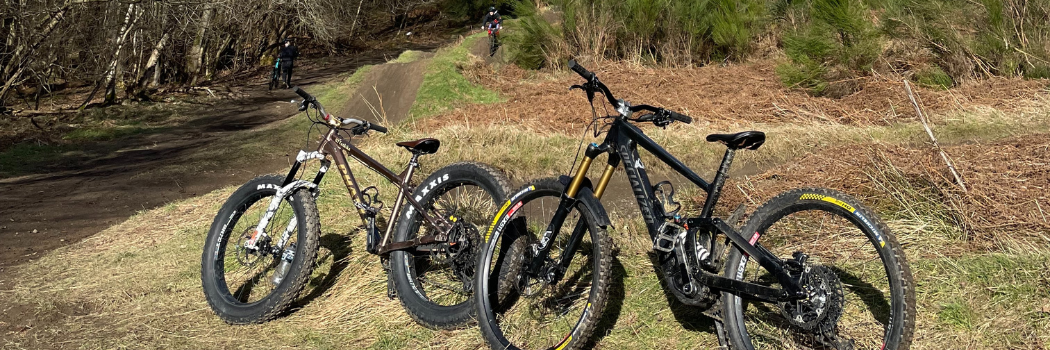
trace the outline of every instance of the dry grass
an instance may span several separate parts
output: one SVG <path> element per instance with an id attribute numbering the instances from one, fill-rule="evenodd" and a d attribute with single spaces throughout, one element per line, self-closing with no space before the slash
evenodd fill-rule
<path id="1" fill-rule="evenodd" d="M 708 177 L 723 149 L 697 140 L 709 130 L 733 131 L 751 129 L 767 130 L 770 141 L 757 152 L 742 152 L 735 167 L 755 175 L 735 177 L 728 185 L 720 213 L 741 202 L 753 207 L 785 189 L 806 185 L 831 187 L 854 194 L 876 209 L 901 239 L 916 275 L 919 315 L 914 348 L 1045 348 L 1050 340 L 1050 240 L 1047 155 L 1049 126 L 1044 100 L 1028 98 L 1003 112 L 987 107 L 968 106 L 963 113 L 947 110 L 935 115 L 936 131 L 973 191 L 962 195 L 949 180 L 938 157 L 927 148 L 920 126 L 903 120 L 879 121 L 789 116 L 782 119 L 729 119 L 718 113 L 745 113 L 720 105 L 695 125 L 646 130 L 654 139 Z M 319 204 L 322 222 L 322 253 L 316 273 L 296 310 L 270 323 L 251 326 L 224 325 L 207 307 L 200 289 L 200 252 L 208 226 L 232 187 L 141 213 L 89 239 L 54 252 L 34 262 L 4 272 L 16 283 L 0 289 L 0 312 L 28 311 L 24 324 L 0 324 L 0 346 L 12 348 L 239 348 L 259 345 L 257 339 L 279 348 L 469 349 L 482 347 L 476 330 L 430 331 L 413 323 L 397 301 L 385 298 L 385 279 L 377 258 L 366 253 L 356 218 L 343 216 L 350 207 L 338 180 L 330 175 L 323 183 Z M 354 142 L 397 172 L 409 156 L 393 142 L 419 137 L 434 137 L 445 141 L 437 155 L 424 157 L 422 175 L 448 163 L 464 160 L 483 161 L 507 170 L 516 182 L 568 172 L 583 125 L 564 119 L 541 119 L 553 115 L 588 116 L 581 98 L 563 93 L 568 75 L 540 75 L 524 80 L 513 93 L 503 91 L 508 102 L 489 107 L 465 106 L 437 117 L 409 122 L 391 128 L 390 134 L 359 139 Z M 612 327 L 600 340 L 597 348 L 700 349 L 717 346 L 709 322 L 696 311 L 668 303 L 646 254 L 651 246 L 635 208 L 611 208 L 612 236 L 621 251 L 614 266 L 614 283 L 607 321 Z M 355 166 L 360 182 L 380 185 L 380 177 Z M 679 194 L 693 208 L 703 196 L 684 187 Z M 498 110 L 497 118 L 465 117 L 474 109 Z M 646 76 L 668 87 L 683 78 Z M 557 104 L 528 104 L 555 95 Z M 393 186 L 378 185 L 388 201 Z M 667 171 L 651 161 L 646 164 L 655 172 Z M 743 73 L 751 69 L 733 66 L 728 71 Z M 725 99 L 737 106 L 746 101 Z"/>
<path id="2" fill-rule="evenodd" d="M 699 126 L 714 128 L 741 122 L 766 123 L 838 124 L 855 126 L 890 125 L 916 119 L 900 82 L 878 78 L 864 78 L 857 83 L 862 87 L 859 92 L 837 99 L 810 96 L 804 92 L 784 88 L 775 74 L 771 59 L 747 63 L 695 68 L 654 68 L 633 64 L 608 61 L 588 65 L 617 96 L 637 104 L 647 104 L 669 108 L 693 116 Z M 506 100 L 492 105 L 465 105 L 440 118 L 430 119 L 429 127 L 440 127 L 449 123 L 484 123 L 494 119 L 505 120 L 546 131 L 578 129 L 590 121 L 590 112 L 583 93 L 578 91 L 568 92 L 569 85 L 583 83 L 576 74 L 564 71 L 526 72 L 512 65 L 501 66 L 498 71 L 486 65 L 476 64 L 466 67 L 465 74 L 476 82 L 499 92 Z M 1041 80 L 992 79 L 969 83 L 950 91 L 922 89 L 918 92 L 930 114 L 955 113 L 989 108 L 1009 112 L 1020 111 L 1034 104 L 1044 104 L 1047 96 L 1046 82 Z"/>

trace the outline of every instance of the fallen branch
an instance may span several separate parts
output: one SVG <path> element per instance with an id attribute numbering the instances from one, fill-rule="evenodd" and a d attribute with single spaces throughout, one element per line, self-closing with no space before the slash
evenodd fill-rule
<path id="1" fill-rule="evenodd" d="M 926 118 L 914 96 L 909 83 L 906 79 L 904 83 L 909 98 L 914 107 L 925 130 L 932 142 L 935 149 L 937 150 L 944 161 L 960 187 L 964 193 L 969 193 L 962 178 L 957 171 L 944 150 L 939 146 L 938 142 L 929 126 Z"/>

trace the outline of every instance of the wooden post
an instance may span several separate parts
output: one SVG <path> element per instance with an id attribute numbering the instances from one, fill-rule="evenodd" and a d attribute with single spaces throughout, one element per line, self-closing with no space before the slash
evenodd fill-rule
<path id="1" fill-rule="evenodd" d="M 950 160 L 945 151 L 939 146 L 938 142 L 929 126 L 926 118 L 915 98 L 909 83 L 906 79 L 904 83 L 908 96 L 915 109 L 918 116 L 927 134 L 932 141 L 933 145 L 947 165 L 949 170 L 964 193 L 969 193 L 962 178 L 955 168 L 953 164 Z"/>

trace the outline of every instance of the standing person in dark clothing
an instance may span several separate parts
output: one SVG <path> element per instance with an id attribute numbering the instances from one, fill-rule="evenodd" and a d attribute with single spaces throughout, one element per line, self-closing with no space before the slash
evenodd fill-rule
<path id="1" fill-rule="evenodd" d="M 299 53 L 296 46 L 292 43 L 291 39 L 285 39 L 283 47 L 279 50 L 278 57 L 281 71 L 284 76 L 285 88 L 291 88 L 290 80 L 294 64 L 294 61 L 297 57 Z"/>

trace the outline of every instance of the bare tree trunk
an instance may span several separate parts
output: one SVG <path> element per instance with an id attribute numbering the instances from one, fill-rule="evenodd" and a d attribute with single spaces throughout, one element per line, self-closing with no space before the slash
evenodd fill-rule
<path id="1" fill-rule="evenodd" d="M 140 70 L 136 79 L 136 85 L 142 87 L 145 83 L 146 72 L 157 66 L 157 70 L 154 72 L 155 80 L 159 80 L 158 74 L 160 70 L 158 64 L 161 56 L 161 52 L 164 48 L 170 35 L 166 31 L 154 47 L 151 54 L 144 67 Z"/>
<path id="2" fill-rule="evenodd" d="M 203 54 L 203 48 L 205 39 L 205 35 L 214 15 L 214 4 L 207 4 L 194 40 L 189 52 L 186 65 L 188 74 L 190 74 L 190 85 L 196 84 L 201 69 Z"/>
<path id="3" fill-rule="evenodd" d="M 0 76 L 6 76 L 7 79 L 4 85 L 0 90 L 0 105 L 13 84 L 17 81 L 31 60 L 33 55 L 38 47 L 47 39 L 57 26 L 61 23 L 70 7 L 75 4 L 89 2 L 86 0 L 69 0 L 43 24 L 40 27 L 36 32 L 40 33 L 37 41 L 30 45 L 23 43 L 18 45 L 13 52 L 11 60 L 5 65 Z"/>
<path id="4" fill-rule="evenodd" d="M 132 28 L 137 20 L 137 16 L 133 16 L 135 13 L 135 3 L 130 3 L 128 7 L 124 22 L 118 35 L 116 42 L 116 49 L 106 71 L 105 79 L 106 83 L 105 102 L 107 104 L 113 103 L 116 98 L 116 93 L 115 89 L 116 83 L 116 75 L 120 61 L 120 55 L 127 37 Z"/>
<path id="5" fill-rule="evenodd" d="M 358 22 L 359 15 L 363 4 L 364 0 L 360 0 L 354 18 L 352 25 L 349 32 L 349 37 L 353 38 L 354 31 Z"/>

